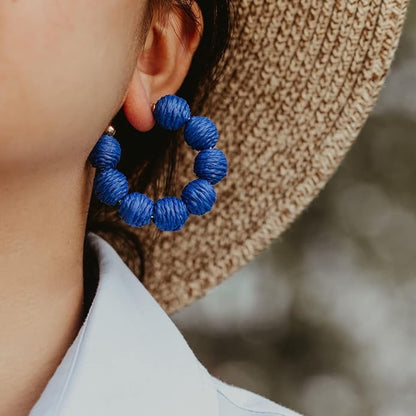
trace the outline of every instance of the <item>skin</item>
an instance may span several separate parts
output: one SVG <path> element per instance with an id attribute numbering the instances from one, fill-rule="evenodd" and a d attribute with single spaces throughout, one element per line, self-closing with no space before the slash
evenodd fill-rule
<path id="1" fill-rule="evenodd" d="M 27 415 L 76 336 L 82 322 L 83 282 L 83 245 L 87 215 L 95 171 L 87 160 L 89 153 L 118 110 L 123 107 L 129 122 L 139 131 L 147 131 L 155 125 L 150 106 L 161 96 L 176 92 L 184 79 L 200 39 L 200 30 L 188 34 L 178 13 L 167 9 L 165 16 L 159 13 L 147 20 L 147 0 L 5 0 L 0 2 L 0 195 L 2 209 L 0 219 L 0 326 L 1 330 L 0 359 L 0 416 Z M 194 8 L 202 27 L 202 17 L 195 3 Z"/>

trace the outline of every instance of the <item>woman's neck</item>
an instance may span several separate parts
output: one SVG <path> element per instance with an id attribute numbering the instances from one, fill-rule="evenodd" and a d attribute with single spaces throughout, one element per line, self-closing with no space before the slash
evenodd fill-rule
<path id="1" fill-rule="evenodd" d="M 83 319 L 83 256 L 85 229 L 94 174 L 94 170 L 88 165 L 78 167 L 74 166 L 65 169 L 61 166 L 42 171 L 22 173 L 17 169 L 12 176 L 0 175 L 1 214 L 0 219 L 0 325 L 2 333 L 0 348 L 0 416 L 13 416 L 27 415 L 39 396 L 77 334 Z"/>

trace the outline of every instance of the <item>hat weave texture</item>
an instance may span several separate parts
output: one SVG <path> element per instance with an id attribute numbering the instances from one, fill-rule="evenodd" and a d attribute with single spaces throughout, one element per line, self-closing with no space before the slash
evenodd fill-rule
<path id="1" fill-rule="evenodd" d="M 229 174 L 216 188 L 218 200 L 210 213 L 201 217 L 191 216 L 182 231 L 162 234 L 148 259 L 144 283 L 167 312 L 171 313 L 190 303 L 236 271 L 263 250 L 287 228 L 321 190 L 337 168 L 362 127 L 378 96 L 397 48 L 408 4 L 408 0 L 238 0 L 236 4 L 235 24 L 230 45 L 224 59 L 224 73 L 220 83 L 211 94 L 203 113 L 214 120 L 220 133 L 219 145 L 229 160 Z M 193 168 L 194 153 L 183 143 L 179 153 L 177 185 L 179 190 L 194 177 Z M 149 229 L 134 230 L 146 245 Z"/>

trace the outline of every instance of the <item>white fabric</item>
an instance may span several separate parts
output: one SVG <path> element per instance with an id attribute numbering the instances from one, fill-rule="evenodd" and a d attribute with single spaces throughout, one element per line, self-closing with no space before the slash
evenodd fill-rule
<path id="1" fill-rule="evenodd" d="M 248 391 L 229 385 L 211 376 L 194 355 L 181 334 L 169 317 L 125 264 L 114 249 L 100 236 L 89 232 L 87 237 L 98 255 L 100 272 L 97 291 L 87 317 L 76 338 L 39 399 L 31 411 L 29 416 L 140 416 L 250 416 L 254 415 L 271 416 L 300 416 L 290 410 Z"/>

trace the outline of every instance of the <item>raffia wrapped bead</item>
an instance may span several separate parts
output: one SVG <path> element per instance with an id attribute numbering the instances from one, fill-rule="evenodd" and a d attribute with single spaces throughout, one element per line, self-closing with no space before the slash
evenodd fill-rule
<path id="1" fill-rule="evenodd" d="M 207 181 L 203 179 L 198 179 L 191 182 L 185 186 L 182 192 L 181 197 L 182 201 L 186 204 L 188 211 L 193 215 L 203 215 L 211 210 L 213 206 L 216 201 L 216 192 L 213 186 Z"/>
<path id="2" fill-rule="evenodd" d="M 119 143 L 117 139 L 110 135 L 104 133 L 101 137 L 90 154 L 89 159 L 93 167 L 101 169 L 114 169 L 120 161 L 121 153 L 121 148 Z"/>
<path id="3" fill-rule="evenodd" d="M 154 116 L 157 123 L 163 128 L 167 130 L 173 131 L 178 130 L 191 118 L 191 113 L 190 108 L 188 104 L 184 99 L 174 95 L 167 95 L 158 100 L 159 101 L 155 104 L 154 111 Z"/>
<path id="4" fill-rule="evenodd" d="M 227 160 L 223 152 L 219 149 L 211 149 L 203 150 L 199 153 L 195 159 L 194 166 L 194 171 L 197 176 L 201 179 L 207 180 L 210 184 L 215 185 L 225 177 L 227 173 L 228 167 Z"/>
<path id="5" fill-rule="evenodd" d="M 171 197 L 167 196 L 157 201 L 154 206 L 153 219 L 156 226 L 160 229 L 164 231 L 177 231 L 181 229 L 189 217 L 189 213 L 185 204 L 181 199 L 175 197 Z"/>
<path id="6" fill-rule="evenodd" d="M 140 227 L 150 224 L 153 213 L 154 204 L 153 200 L 149 198 L 145 195 L 141 193 L 137 192 L 133 192 L 128 194 L 120 201 L 119 212 L 121 218 L 129 225 L 136 227 Z"/>
<path id="7" fill-rule="evenodd" d="M 119 171 L 115 169 L 110 169 L 99 172 L 95 177 L 93 187 L 94 185 L 95 192 L 99 200 L 104 203 L 113 206 L 128 194 L 129 188 L 127 179 L 125 175 Z"/>
<path id="8" fill-rule="evenodd" d="M 193 116 L 186 124 L 184 131 L 184 138 L 186 142 L 189 146 L 195 150 L 202 150 L 211 148 L 215 146 L 218 141 L 219 136 L 218 131 L 214 123 L 208 118 L 200 116 Z"/>

